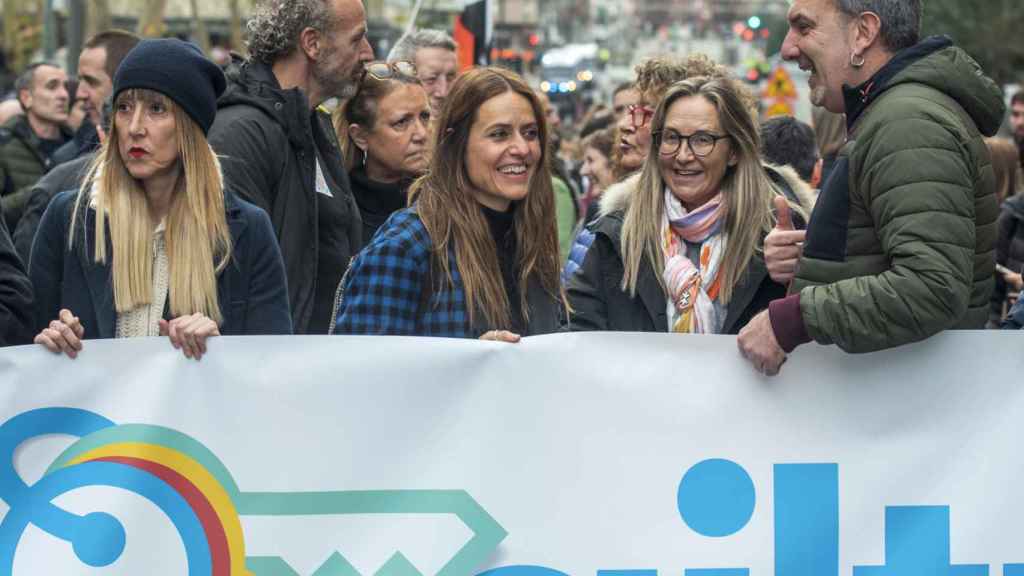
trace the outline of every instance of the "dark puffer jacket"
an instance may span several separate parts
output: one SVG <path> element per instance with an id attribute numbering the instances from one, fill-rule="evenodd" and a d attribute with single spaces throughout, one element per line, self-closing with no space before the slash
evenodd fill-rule
<path id="1" fill-rule="evenodd" d="M 930 38 L 899 53 L 867 83 L 845 91 L 849 138 L 812 214 L 794 288 L 799 294 L 798 305 L 806 336 L 822 344 L 835 344 L 849 352 L 869 352 L 921 340 L 948 328 L 982 328 L 987 320 L 993 281 L 997 214 L 993 169 L 982 136 L 996 133 L 1005 111 L 1000 90 L 965 52 L 955 47 L 947 38 Z M 793 331 L 777 325 L 775 302 L 771 317 L 777 335 Z"/>
<path id="2" fill-rule="evenodd" d="M 334 297 L 349 260 L 362 247 L 362 224 L 341 156 L 338 141 L 327 114 L 319 110 L 310 110 L 308 100 L 300 90 L 281 88 L 269 66 L 236 58 L 226 71 L 228 88 L 219 100 L 217 116 L 209 134 L 210 145 L 221 155 L 225 179 L 249 201 L 264 209 L 270 216 L 285 263 L 292 316 L 296 334 L 327 332 L 331 318 Z M 316 165 L 318 155 L 332 196 L 339 199 L 339 216 L 330 222 L 331 230 L 321 230 Z M 329 235 L 341 238 L 344 245 L 335 267 L 327 270 L 320 269 L 319 255 L 320 239 Z M 323 310 L 322 317 L 314 318 L 314 309 Z"/>
<path id="3" fill-rule="evenodd" d="M 25 115 L 19 115 L 10 119 L 0 130 L 0 194 L 8 228 L 12 232 L 16 227 L 30 193 L 30 188 L 55 165 L 53 159 L 42 151 L 40 138 L 34 133 Z M 71 137 L 70 131 L 63 130 L 62 135 L 65 140 Z"/>

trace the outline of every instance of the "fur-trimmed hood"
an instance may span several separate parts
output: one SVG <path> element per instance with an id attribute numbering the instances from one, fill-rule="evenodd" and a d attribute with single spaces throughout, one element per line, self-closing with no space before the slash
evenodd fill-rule
<path id="1" fill-rule="evenodd" d="M 625 212 L 629 206 L 632 198 L 639 186 L 641 172 L 638 172 L 609 187 L 601 196 L 599 202 L 599 217 L 603 217 L 614 212 L 619 211 Z"/>
<path id="2" fill-rule="evenodd" d="M 805 210 L 809 219 L 810 214 L 814 207 L 817 198 L 818 192 L 799 176 L 795 169 L 787 165 L 777 165 L 765 163 L 764 166 L 770 177 L 776 185 L 783 183 L 787 185 L 800 204 Z"/>

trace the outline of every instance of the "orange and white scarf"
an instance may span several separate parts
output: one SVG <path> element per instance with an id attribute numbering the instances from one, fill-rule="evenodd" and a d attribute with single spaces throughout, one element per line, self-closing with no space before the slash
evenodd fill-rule
<path id="1" fill-rule="evenodd" d="M 688 212 L 667 187 L 665 193 L 665 216 L 662 227 L 663 246 L 665 263 L 663 278 L 667 290 L 670 332 L 719 334 L 724 323 L 725 307 L 718 302 L 722 282 L 721 265 L 727 242 L 726 235 L 720 231 L 724 222 L 725 208 L 720 194 L 692 212 Z M 685 242 L 701 244 L 699 264 L 695 264 L 688 258 Z"/>

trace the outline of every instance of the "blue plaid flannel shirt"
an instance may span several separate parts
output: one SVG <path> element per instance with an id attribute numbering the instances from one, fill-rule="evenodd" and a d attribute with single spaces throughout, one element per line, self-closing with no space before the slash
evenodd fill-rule
<path id="1" fill-rule="evenodd" d="M 407 208 L 394 213 L 353 261 L 345 279 L 336 316 L 334 334 L 431 336 L 469 338 L 479 336 L 471 333 L 460 274 L 456 268 L 451 269 L 455 288 L 448 288 L 446 281 L 439 291 L 430 286 L 432 242 L 414 208 Z"/>

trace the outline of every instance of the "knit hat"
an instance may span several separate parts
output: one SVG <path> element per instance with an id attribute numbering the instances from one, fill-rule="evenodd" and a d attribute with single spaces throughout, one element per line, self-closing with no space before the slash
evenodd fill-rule
<path id="1" fill-rule="evenodd" d="M 216 116 L 216 99 L 225 91 L 226 81 L 221 69 L 204 56 L 198 47 L 171 37 L 170 39 L 146 39 L 139 42 L 123 59 L 114 75 L 114 102 L 122 90 L 138 88 L 154 90 L 168 97 L 180 106 L 207 134 Z"/>

